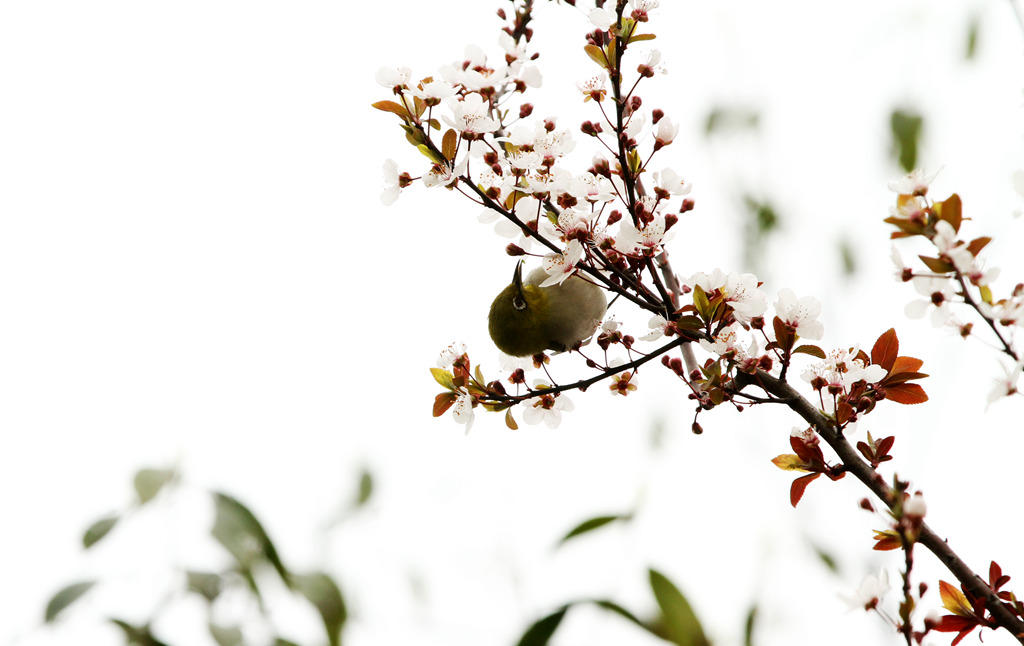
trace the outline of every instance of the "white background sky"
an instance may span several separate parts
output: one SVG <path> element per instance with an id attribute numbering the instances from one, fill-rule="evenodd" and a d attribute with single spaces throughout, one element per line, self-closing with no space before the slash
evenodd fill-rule
<path id="1" fill-rule="evenodd" d="M 559 428 L 504 429 L 500 416 L 481 415 L 472 433 L 428 414 L 437 387 L 426 372 L 443 346 L 459 338 L 492 376 L 498 361 L 484 330 L 487 306 L 514 266 L 473 205 L 442 190 L 408 189 L 393 208 L 380 207 L 381 164 L 388 156 L 418 176 L 423 159 L 406 145 L 393 117 L 368 108 L 388 93 L 372 81 L 379 65 L 409 65 L 419 78 L 460 57 L 469 42 L 498 57 L 496 2 L 382 0 L 357 6 L 339 2 L 9 3 L 0 10 L 0 591 L 0 644 L 119 644 L 99 619 L 112 612 L 141 619 L 170 583 L 164 564 L 224 564 L 202 540 L 211 516 L 197 490 L 219 488 L 250 504 L 295 569 L 328 568 L 343 585 L 353 614 L 349 644 L 513 644 L 526 624 L 573 597 L 611 597 L 642 615 L 653 611 L 644 571 L 654 565 L 683 587 L 716 644 L 737 644 L 749 605 L 761 606 L 758 644 L 867 643 L 898 643 L 877 618 L 848 612 L 835 593 L 852 591 L 865 573 L 884 565 L 896 579 L 899 555 L 870 552 L 873 517 L 854 509 L 863 492 L 854 482 L 814 483 L 798 510 L 788 507 L 789 477 L 768 462 L 786 448 L 793 419 L 780 410 L 716 411 L 702 417 L 704 436 L 689 434 L 690 410 L 679 387 L 661 369 L 644 370 L 637 395 L 614 401 L 598 387 L 582 396 Z M 896 466 L 928 495 L 931 525 L 979 572 L 995 557 L 1018 584 L 1024 577 L 1015 499 L 1022 429 L 1020 402 L 1007 400 L 985 411 L 985 396 L 999 368 L 993 352 L 902 316 L 913 291 L 890 278 L 886 180 L 900 174 L 888 157 L 888 114 L 898 104 L 926 116 L 921 166 L 942 167 L 934 195 L 962 194 L 971 234 L 996 236 L 989 257 L 1005 270 L 995 289 L 1006 293 L 1024 274 L 1010 173 L 1022 166 L 1022 35 L 1008 1 L 744 2 L 665 2 L 650 24 L 671 74 L 649 81 L 639 94 L 684 126 L 660 160 L 692 181 L 698 209 L 682 221 L 671 251 L 680 275 L 717 267 L 741 271 L 739 204 L 746 190 L 771 198 L 784 218 L 784 231 L 766 248 L 760 273 L 771 296 L 784 285 L 824 301 L 825 346 L 865 345 L 895 325 L 906 353 L 924 358 L 932 402 L 913 409 L 883 404 L 865 425 L 876 435 L 896 434 Z M 579 11 L 538 2 L 535 46 L 546 82 L 531 98 L 538 118 L 556 114 L 571 130 L 596 114 L 580 102 L 573 83 L 596 71 L 580 47 L 589 25 Z M 93 519 L 130 503 L 132 473 L 141 466 L 178 467 L 188 485 L 184 493 L 83 555 L 79 537 Z M 656 643 L 615 618 L 583 610 L 569 617 L 555 644 Z M 46 599 L 67 582 L 100 574 L 120 583 L 85 599 L 55 628 L 38 627 Z M 708 141 L 699 134 L 708 109 L 720 104 L 751 106 L 762 114 L 761 132 Z M 320 531 L 350 497 L 364 464 L 377 476 L 378 491 L 370 510 L 328 532 Z M 556 539 L 585 517 L 637 508 L 637 520 L 554 551 Z M 197 629 L 198 608 L 187 605 L 163 626 L 170 643 L 213 643 Z M 836 243 L 845 236 L 856 249 L 858 279 L 840 279 Z M 974 62 L 962 59 L 968 21 L 980 19 L 980 49 Z M 814 544 L 838 557 L 842 575 L 830 575 L 809 554 Z M 293 638 L 312 642 L 315 624 L 285 617 Z M 593 151 L 581 136 L 571 162 L 581 172 Z M 932 584 L 940 572 L 922 550 L 917 561 Z M 564 356 L 555 360 L 556 374 L 575 374 Z M 1004 635 L 988 634 L 986 644 L 1015 643 Z M 663 426 L 659 449 L 650 442 L 655 424 Z"/>

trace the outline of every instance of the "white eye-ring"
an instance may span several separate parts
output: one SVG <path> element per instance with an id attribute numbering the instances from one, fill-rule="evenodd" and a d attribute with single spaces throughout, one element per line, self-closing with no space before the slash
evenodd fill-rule
<path id="1" fill-rule="evenodd" d="M 521 296 L 517 295 L 513 297 L 512 302 L 513 306 L 516 311 L 521 311 L 525 310 L 527 305 L 525 299 Z"/>

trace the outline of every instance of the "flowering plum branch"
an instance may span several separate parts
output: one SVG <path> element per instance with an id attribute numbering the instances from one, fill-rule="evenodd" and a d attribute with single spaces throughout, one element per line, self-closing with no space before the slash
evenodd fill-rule
<path id="1" fill-rule="evenodd" d="M 773 459 L 779 468 L 804 473 L 791 483 L 790 502 L 796 507 L 812 481 L 854 476 L 883 504 L 886 528 L 876 531 L 874 548 L 903 550 L 902 601 L 896 618 L 884 614 L 909 644 L 920 643 L 931 630 L 959 633 L 954 643 L 976 627 L 1006 628 L 1024 644 L 1024 608 L 1011 593 L 998 589 L 1009 580 L 993 562 L 988 583 L 975 574 L 924 521 L 927 505 L 909 481 L 893 474 L 890 485 L 878 470 L 893 459 L 893 435 L 850 442 L 859 422 L 883 401 L 911 405 L 926 401 L 921 359 L 899 355 L 899 341 L 893 328 L 879 336 L 868 353 L 856 345 L 827 350 L 811 342 L 824 338 L 820 301 L 782 288 L 771 308 L 757 276 L 715 270 L 677 278 L 666 250 L 680 217 L 694 209 L 690 185 L 670 168 L 650 169 L 655 156 L 672 143 L 680 129 L 659 109 L 647 111 L 639 92 L 642 82 L 666 71 L 657 49 L 644 54 L 633 79 L 625 60 L 636 44 L 656 38 L 645 30 L 658 0 L 617 0 L 612 9 L 601 2 L 588 14 L 594 30 L 586 34 L 585 55 L 600 68 L 600 74 L 576 83 L 584 104 L 598 107 L 599 119 L 582 121 L 579 130 L 599 147 L 588 169 L 578 174 L 565 168 L 565 156 L 576 148 L 571 132 L 550 119 L 528 125 L 532 103 L 511 104 L 542 81 L 529 51 L 533 2 L 510 0 L 513 12 L 498 15 L 507 22 L 498 40 L 505 57 L 493 64 L 479 48 L 469 47 L 463 59 L 415 82 L 408 68 L 380 70 L 376 79 L 395 96 L 373 106 L 398 117 L 407 139 L 431 164 L 418 178 L 387 161 L 383 202 L 392 203 L 418 179 L 426 188 L 444 187 L 485 208 L 479 219 L 511 242 L 504 249 L 509 256 L 538 258 L 542 269 L 537 289 L 583 279 L 652 316 L 644 333 L 628 334 L 615 319 L 593 321 L 591 338 L 553 348 L 581 359 L 592 376 L 556 383 L 547 352 L 503 361 L 506 378 L 488 380 L 461 343 L 445 349 L 431 373 L 444 390 L 434 398 L 433 415 L 452 413 L 455 421 L 471 429 L 475 409 L 504 413 L 507 426 L 518 428 L 511 412 L 518 406 L 525 421 L 555 427 L 574 406 L 566 395 L 608 380 L 610 394 L 626 396 L 638 388 L 638 372 L 655 358 L 682 382 L 695 411 L 692 429 L 700 434 L 699 413 L 727 403 L 740 412 L 753 405 L 785 405 L 805 422 L 788 437 L 792 452 Z M 1017 346 L 1017 328 L 1024 324 L 1024 283 L 998 301 L 989 287 L 996 273 L 979 258 L 989 239 L 961 240 L 962 204 L 956 194 L 939 203 L 927 200 L 929 177 L 918 171 L 890 185 L 899 197 L 888 221 L 896 227 L 893 238 L 922 236 L 937 248 L 936 256 L 919 256 L 928 272 L 906 268 L 894 249 L 899 279 L 912 283 L 926 299 L 907 307 L 910 315 L 931 311 L 934 324 L 953 322 L 950 305 L 959 302 L 977 313 L 995 336 L 999 349 L 1015 362 L 989 400 L 1015 393 L 1024 354 Z M 933 552 L 960 583 L 962 592 L 942 581 L 939 596 L 952 615 L 927 617 L 915 627 L 915 610 L 929 586 L 912 587 L 913 549 L 918 544 Z M 853 604 L 882 613 L 879 602 L 889 583 L 885 574 L 864 583 Z M 789 381 L 790 369 L 805 358 L 818 360 L 799 373 L 813 394 L 804 396 Z M 527 384 L 526 370 L 543 369 L 546 379 Z M 954 322 L 964 337 L 972 334 L 971 323 Z M 591 342 L 603 352 L 600 363 L 589 355 Z M 694 345 L 707 353 L 702 362 L 695 360 Z M 865 497 L 860 507 L 874 512 L 874 504 Z"/>

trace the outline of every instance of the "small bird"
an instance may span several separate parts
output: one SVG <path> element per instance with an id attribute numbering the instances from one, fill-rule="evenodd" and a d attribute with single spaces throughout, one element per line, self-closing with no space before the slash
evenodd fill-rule
<path id="1" fill-rule="evenodd" d="M 497 296 L 491 306 L 489 316 L 489 333 L 496 346 L 504 353 L 518 357 L 536 355 L 546 350 L 567 351 L 577 343 L 593 335 L 606 311 L 607 303 L 604 292 L 600 287 L 576 275 L 570 277 L 560 284 L 543 287 L 539 285 L 550 276 L 541 268 L 535 268 L 523 281 L 521 260 L 517 265 L 512 283 Z"/>

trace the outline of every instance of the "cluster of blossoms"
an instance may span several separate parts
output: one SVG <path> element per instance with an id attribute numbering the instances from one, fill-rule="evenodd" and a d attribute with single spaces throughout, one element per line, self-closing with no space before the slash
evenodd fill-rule
<path id="1" fill-rule="evenodd" d="M 680 214 L 693 208 L 692 200 L 683 200 L 675 212 L 669 207 L 673 199 L 685 197 L 692 188 L 673 168 L 649 169 L 637 151 L 638 142 L 649 132 L 654 152 L 672 143 L 679 129 L 657 109 L 648 118 L 640 111 L 641 97 L 631 94 L 612 115 L 603 112 L 604 123 L 585 122 L 580 130 L 599 141 L 611 158 L 596 154 L 586 172 L 573 172 L 564 167 L 564 158 L 577 147 L 570 130 L 558 127 L 554 118 L 527 124 L 534 106 L 524 102 L 516 109 L 507 106 L 513 97 L 541 84 L 540 75 L 526 50 L 531 33 L 518 14 L 499 39 L 505 61 L 493 65 L 480 48 L 468 47 L 464 60 L 442 67 L 436 75 L 415 81 L 409 68 L 381 68 L 376 81 L 391 90 L 396 99 L 376 103 L 374 107 L 400 116 L 408 140 L 433 163 L 419 178 L 426 187 L 442 186 L 462 193 L 486 207 L 479 220 L 495 226 L 496 233 L 514 241 L 509 253 L 526 255 L 539 240 L 546 248 L 542 261 L 554 284 L 566 280 L 583 263 L 607 274 L 638 274 L 641 262 L 661 252 Z M 385 187 L 381 200 L 389 205 L 416 179 L 389 159 L 384 166 Z M 621 29 L 629 31 L 628 42 L 648 39 L 636 30 L 658 3 L 633 0 L 629 18 L 623 18 Z M 660 52 L 652 50 L 637 69 L 642 79 L 663 71 Z M 583 83 L 585 99 L 605 100 L 604 82 Z M 589 36 L 607 43 L 620 28 L 603 19 L 603 30 Z M 654 181 L 648 196 L 640 186 L 639 177 L 648 172 Z M 622 135 L 621 143 L 601 137 L 605 130 Z M 605 56 L 602 63 L 606 76 L 612 60 Z"/>
<path id="2" fill-rule="evenodd" d="M 919 255 L 925 269 L 913 269 L 905 264 L 897 247 L 893 245 L 892 254 L 897 280 L 912 283 L 920 297 L 906 305 L 906 315 L 917 319 L 929 313 L 934 327 L 950 326 L 965 339 L 974 333 L 974 323 L 962 321 L 954 306 L 972 308 L 995 336 L 998 345 L 1010 361 L 989 395 L 989 403 L 1019 392 L 1017 387 L 1024 368 L 1024 349 L 1018 341 L 1024 327 L 1024 283 L 1018 283 L 1006 297 L 996 299 L 991 286 L 1001 273 L 997 267 L 988 267 L 981 253 L 992 239 L 980 236 L 969 241 L 959 237 L 963 220 L 961 199 L 955 194 L 940 202 L 933 202 L 928 197 L 929 186 L 937 174 L 915 171 L 889 184 L 889 189 L 897 193 L 897 200 L 886 221 L 896 227 L 892 238 L 924 237 L 934 248 L 937 255 Z"/>

